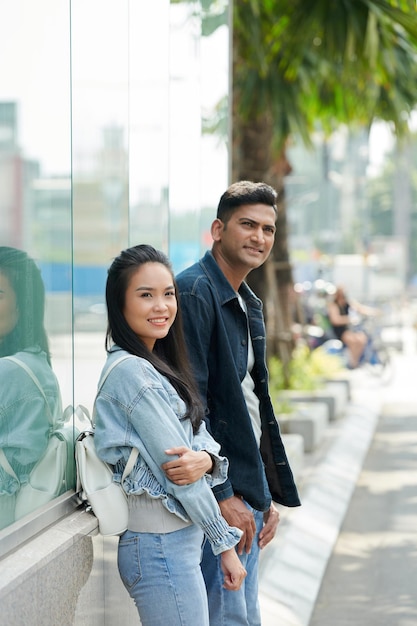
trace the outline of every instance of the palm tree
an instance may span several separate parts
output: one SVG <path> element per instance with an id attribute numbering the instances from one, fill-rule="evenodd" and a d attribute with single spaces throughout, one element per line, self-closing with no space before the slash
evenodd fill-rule
<path id="1" fill-rule="evenodd" d="M 408 116 L 417 102 L 417 14 L 414 0 L 309 0 L 234 0 L 233 13 L 233 179 L 263 180 L 273 185 L 279 192 L 277 236 L 272 255 L 267 263 L 249 276 L 251 286 L 265 302 L 269 355 L 277 354 L 286 365 L 290 361 L 292 350 L 290 296 L 292 289 L 292 275 L 288 252 L 285 198 L 285 177 L 292 169 L 286 157 L 286 144 L 292 135 L 297 134 L 309 145 L 312 131 L 319 125 L 328 134 L 339 124 L 359 124 L 369 129 L 375 119 L 390 121 L 399 136 L 406 132 Z"/>

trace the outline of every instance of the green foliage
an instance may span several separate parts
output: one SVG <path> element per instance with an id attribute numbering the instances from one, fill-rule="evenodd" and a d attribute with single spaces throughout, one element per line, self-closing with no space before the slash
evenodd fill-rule
<path id="1" fill-rule="evenodd" d="M 406 121 L 417 100 L 417 15 L 415 2 L 395 0 L 310 0 L 307 5 L 305 0 L 235 0 L 234 5 L 234 85 L 237 92 L 238 115 L 244 120 L 255 119 L 269 110 L 274 119 L 275 143 L 283 146 L 289 134 L 298 133 L 307 144 L 315 121 L 320 120 L 324 129 L 329 132 L 338 124 L 355 122 L 370 126 L 375 119 L 391 120 L 399 135 L 406 130 Z"/>
<path id="2" fill-rule="evenodd" d="M 269 384 L 272 398 L 284 389 L 303 390 L 315 390 L 321 387 L 324 378 L 330 377 L 342 369 L 340 360 L 337 356 L 328 354 L 319 348 L 311 352 L 306 345 L 299 345 L 294 350 L 291 361 L 289 365 L 288 378 L 288 384 L 285 383 L 284 371 L 282 362 L 275 356 L 269 359 L 268 366 L 270 377 Z"/>
<path id="3" fill-rule="evenodd" d="M 224 96 L 209 114 L 202 119 L 202 129 L 203 133 L 217 136 L 220 142 L 227 143 L 228 137 L 228 96 Z"/>
<path id="4" fill-rule="evenodd" d="M 279 395 L 272 398 L 274 413 L 277 417 L 281 415 L 289 415 L 295 412 L 295 407 L 293 403 L 285 398 L 281 398 Z"/>

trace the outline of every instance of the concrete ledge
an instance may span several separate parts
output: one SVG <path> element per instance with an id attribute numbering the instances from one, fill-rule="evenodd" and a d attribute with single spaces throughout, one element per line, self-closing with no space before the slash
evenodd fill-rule
<path id="1" fill-rule="evenodd" d="M 342 375 L 324 379 L 324 383 L 327 384 L 340 384 L 344 386 L 346 391 L 346 401 L 349 402 L 352 398 L 351 385 L 351 381 L 346 373 L 346 376 Z"/>
<path id="2" fill-rule="evenodd" d="M 338 381 L 334 383 L 326 384 L 321 388 L 316 390 L 281 390 L 277 399 L 296 403 L 305 401 L 314 402 L 324 402 L 328 404 L 329 416 L 329 420 L 332 421 L 342 416 L 348 403 L 348 398 L 346 385 Z"/>
<path id="3" fill-rule="evenodd" d="M 303 437 L 299 434 L 282 434 L 282 439 L 286 452 L 288 460 L 292 470 L 295 481 L 297 482 L 301 474 L 304 467 L 304 446 Z"/>
<path id="4" fill-rule="evenodd" d="M 336 417 L 339 417 L 344 414 L 345 411 L 350 399 L 350 385 L 348 380 L 338 379 L 331 380 L 327 380 L 324 385 L 324 390 L 330 390 L 334 391 L 335 395 L 336 403 Z"/>
<path id="5" fill-rule="evenodd" d="M 20 547 L 1 561 L 0 593 L 1 621 L 9 626 L 26 626 L 30 624 L 34 626 L 72 626 L 79 594 L 81 589 L 89 577 L 93 561 L 92 539 L 88 535 L 98 527 L 94 517 L 81 511 L 76 511 Z"/>
<path id="6" fill-rule="evenodd" d="M 279 422 L 283 432 L 290 434 L 300 434 L 303 438 L 304 452 L 312 452 L 323 440 L 329 420 L 329 411 L 327 402 L 294 402 L 294 413 L 279 415 Z"/>

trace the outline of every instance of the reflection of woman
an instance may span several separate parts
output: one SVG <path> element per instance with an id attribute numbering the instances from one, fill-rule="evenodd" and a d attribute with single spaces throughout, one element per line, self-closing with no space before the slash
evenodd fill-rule
<path id="1" fill-rule="evenodd" d="M 52 416 L 59 414 L 61 409 L 58 383 L 50 365 L 50 356 L 44 324 L 44 313 L 45 291 L 40 272 L 33 260 L 25 252 L 9 247 L 0 247 L 0 448 L 6 459 L 0 466 L 0 529 L 14 521 L 14 510 L 15 496 L 21 484 L 26 483 L 31 470 L 46 448 L 48 438 L 49 424 L 44 398 L 35 384 L 28 374 L 20 365 L 1 357 L 14 356 L 30 368 L 40 383 L 46 396 Z M 17 479 L 4 469 L 4 462 L 10 465 Z"/>
<path id="2" fill-rule="evenodd" d="M 119 538 L 118 561 L 121 578 L 136 604 L 143 626 L 198 624 L 208 626 L 207 596 L 200 568 L 201 546 L 204 532 L 215 554 L 221 554 L 225 587 L 231 590 L 238 589 L 246 573 L 233 547 L 239 542 L 241 531 L 228 525 L 222 516 L 209 485 L 221 483 L 226 479 L 227 460 L 218 456 L 219 447 L 205 430 L 203 412 L 185 355 L 185 346 L 172 271 L 166 256 L 147 245 L 139 245 L 122 252 L 109 269 L 106 291 L 108 314 L 107 348 L 108 358 L 105 370 L 121 356 L 133 355 L 112 369 L 99 392 L 95 404 L 96 429 L 95 442 L 99 456 L 114 466 L 115 478 L 119 482 L 132 446 L 139 449 L 139 459 L 123 486 L 129 495 L 129 529 Z M 168 479 L 161 466 L 172 458 L 174 451 L 200 466 L 192 481 L 181 481 L 181 486 Z"/>

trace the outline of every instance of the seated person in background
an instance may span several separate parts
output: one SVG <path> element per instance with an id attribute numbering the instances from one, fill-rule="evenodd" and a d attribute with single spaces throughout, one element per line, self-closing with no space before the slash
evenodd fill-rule
<path id="1" fill-rule="evenodd" d="M 357 367 L 363 354 L 369 338 L 363 330 L 352 327 L 352 322 L 351 313 L 353 311 L 361 315 L 375 315 L 378 310 L 366 306 L 352 300 L 348 301 L 343 287 L 338 286 L 332 300 L 328 304 L 328 317 L 336 336 L 344 345 L 348 349 L 349 361 L 349 367 L 353 369 Z"/>

